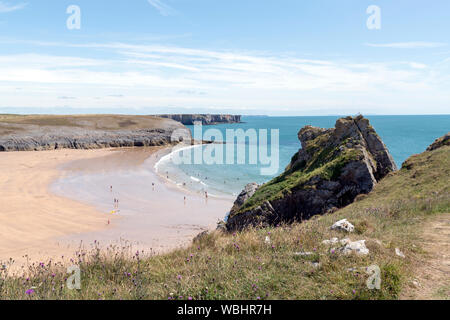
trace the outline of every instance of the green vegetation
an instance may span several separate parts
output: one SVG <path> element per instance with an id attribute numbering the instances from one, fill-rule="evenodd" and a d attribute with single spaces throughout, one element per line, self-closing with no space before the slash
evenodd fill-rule
<path id="1" fill-rule="evenodd" d="M 82 289 L 71 291 L 64 287 L 67 276 L 64 266 L 50 262 L 31 265 L 22 276 L 11 276 L 7 265 L 0 273 L 0 299 L 190 299 L 343 299 L 397 299 L 413 278 L 415 269 L 425 261 L 426 255 L 421 246 L 421 230 L 425 223 L 450 212 L 450 147 L 443 147 L 432 152 L 428 152 L 411 157 L 399 172 L 392 173 L 382 180 L 369 195 L 358 197 L 358 201 L 332 214 L 316 217 L 301 224 L 283 225 L 276 228 L 252 229 L 234 234 L 225 234 L 218 231 L 205 236 L 187 248 L 174 251 L 168 254 L 146 257 L 140 253 L 133 254 L 125 247 L 118 248 L 112 247 L 103 252 L 94 246 L 90 252 L 78 252 L 74 262 L 82 268 Z M 348 237 L 352 240 L 365 240 L 370 252 L 368 256 L 344 256 L 333 252 L 321 242 L 332 237 Z M 364 269 L 372 265 L 378 265 L 381 270 L 381 290 L 369 290 L 365 284 L 369 276 Z M 357 232 L 348 235 L 329 229 L 332 224 L 345 217 L 357 227 Z M 407 258 L 396 256 L 395 248 L 400 248 Z M 298 256 L 295 252 L 313 252 L 308 256 Z M 270 237 L 270 243 L 266 243 L 265 237 Z"/>
<path id="2" fill-rule="evenodd" d="M 259 206 L 266 201 L 273 201 L 279 199 L 288 194 L 297 188 L 305 187 L 305 184 L 312 178 L 316 176 L 328 180 L 334 180 L 341 174 L 341 170 L 351 161 L 355 161 L 363 157 L 361 149 L 347 148 L 348 140 L 343 141 L 339 146 L 325 146 L 329 136 L 327 133 L 309 142 L 306 149 L 308 153 L 314 155 L 312 159 L 306 163 L 304 161 L 296 166 L 289 167 L 283 174 L 260 187 L 252 197 L 248 199 L 236 214 L 238 214 L 249 211 Z M 298 154 L 292 160 L 297 161 Z"/>

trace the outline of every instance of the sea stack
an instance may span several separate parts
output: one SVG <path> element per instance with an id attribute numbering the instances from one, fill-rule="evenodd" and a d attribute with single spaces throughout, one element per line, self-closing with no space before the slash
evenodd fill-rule
<path id="1" fill-rule="evenodd" d="M 397 167 L 388 150 L 367 119 L 362 116 L 342 118 L 337 121 L 334 129 L 325 129 L 307 126 L 300 130 L 298 135 L 302 148 L 294 156 L 283 174 L 258 188 L 248 186 L 241 194 L 232 209 L 227 224 L 227 230 L 239 230 L 249 226 L 260 226 L 275 225 L 282 222 L 290 222 L 306 220 L 314 216 L 334 211 L 353 202 L 358 195 L 369 193 L 379 181 L 391 172 L 396 171 Z"/>

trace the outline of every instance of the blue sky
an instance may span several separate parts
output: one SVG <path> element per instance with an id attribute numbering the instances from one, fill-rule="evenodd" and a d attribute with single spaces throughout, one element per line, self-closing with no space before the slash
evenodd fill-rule
<path id="1" fill-rule="evenodd" d="M 81 108 L 117 110 L 231 112 L 246 114 L 300 115 L 353 114 L 449 114 L 450 106 L 450 0 L 421 1 L 413 0 L 327 0 L 302 1 L 298 0 L 127 0 L 7 0 L 0 3 L 0 108 Z M 65 12 L 70 5 L 78 5 L 81 11 L 81 29 L 68 30 L 66 22 L 70 15 Z M 373 4 L 381 9 L 381 30 L 369 30 L 365 24 L 370 15 L 366 11 Z"/>

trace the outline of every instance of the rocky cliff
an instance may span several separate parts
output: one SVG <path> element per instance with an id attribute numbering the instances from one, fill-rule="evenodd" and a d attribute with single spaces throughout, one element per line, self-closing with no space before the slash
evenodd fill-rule
<path id="1" fill-rule="evenodd" d="M 222 115 L 200 114 L 172 114 L 170 115 L 158 115 L 158 117 L 167 118 L 180 122 L 185 125 L 192 125 L 196 122 L 202 122 L 203 125 L 226 124 L 229 123 L 241 123 L 241 115 Z"/>
<path id="2" fill-rule="evenodd" d="M 450 132 L 448 133 L 442 137 L 437 139 L 434 143 L 427 148 L 427 151 L 432 151 L 440 148 L 444 146 L 450 146 Z"/>
<path id="3" fill-rule="evenodd" d="M 85 116 L 49 116 L 45 115 L 31 116 L 0 115 L 0 151 L 34 151 L 64 148 L 79 149 L 91 149 L 111 147 L 156 146 L 171 143 L 171 136 L 174 130 L 181 129 L 187 129 L 181 124 L 169 119 L 164 119 L 148 116 L 89 115 Z"/>
<path id="4" fill-rule="evenodd" d="M 352 203 L 358 195 L 369 193 L 377 183 L 381 179 L 391 172 L 397 169 L 396 165 L 383 142 L 371 126 L 368 120 L 361 116 L 338 119 L 334 129 L 325 129 L 308 126 L 302 129 L 298 135 L 302 147 L 298 153 L 294 155 L 291 162 L 282 175 L 259 187 L 249 186 L 240 195 L 231 211 L 227 224 L 227 230 L 243 229 L 247 226 L 272 225 L 282 222 L 302 221 L 316 215 L 331 212 Z"/>

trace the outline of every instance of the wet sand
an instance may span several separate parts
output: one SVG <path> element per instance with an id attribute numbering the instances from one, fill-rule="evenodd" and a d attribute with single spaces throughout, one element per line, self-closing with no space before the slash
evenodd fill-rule
<path id="1" fill-rule="evenodd" d="M 159 148 L 132 148 L 134 149 L 98 150 L 61 150 L 38 152 L 17 152 L 0 154 L 0 202 L 3 207 L 0 211 L 0 260 L 4 261 L 12 257 L 20 263 L 24 261 L 23 255 L 28 254 L 31 261 L 35 261 L 73 255 L 81 242 L 88 245 L 96 240 L 105 245 L 122 243 L 126 240 L 136 248 L 159 253 L 189 244 L 193 237 L 203 230 L 215 228 L 217 221 L 223 218 L 232 205 L 232 199 L 207 199 L 202 195 L 189 192 L 170 184 L 155 173 L 153 169 L 154 163 L 163 151 Z M 114 199 L 118 199 L 118 205 L 114 203 Z"/>

